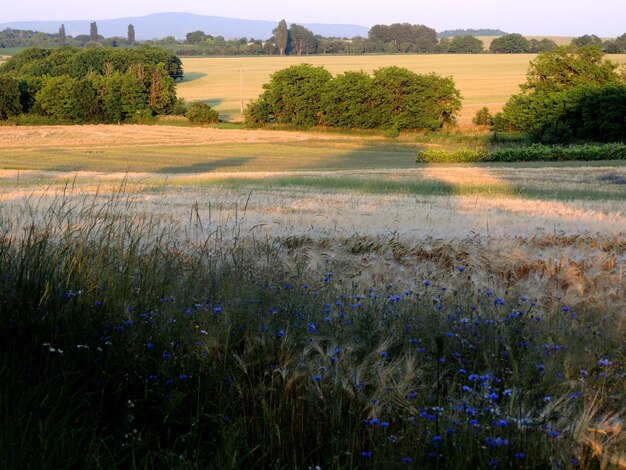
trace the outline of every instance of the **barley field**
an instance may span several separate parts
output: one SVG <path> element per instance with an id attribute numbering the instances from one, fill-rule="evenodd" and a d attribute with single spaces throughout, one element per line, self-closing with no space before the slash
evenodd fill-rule
<path id="1" fill-rule="evenodd" d="M 390 55 L 368 56 L 253 57 L 203 58 L 182 58 L 186 78 L 178 86 L 178 95 L 188 100 L 205 100 L 219 111 L 224 120 L 241 120 L 241 108 L 258 97 L 262 90 L 262 85 L 267 82 L 273 72 L 300 63 L 309 63 L 316 66 L 323 66 L 333 74 L 351 70 L 370 72 L 378 68 L 394 65 L 407 68 L 417 73 L 434 73 L 453 77 L 462 95 L 463 107 L 458 119 L 461 125 L 469 124 L 477 109 L 486 106 L 493 112 L 499 111 L 511 95 L 519 91 L 519 85 L 525 81 L 528 64 L 535 56 L 531 54 L 473 55 Z M 608 58 L 618 64 L 626 64 L 626 55 L 615 55 Z"/>
<path id="2" fill-rule="evenodd" d="M 0 468 L 360 468 L 521 469 L 550 468 L 625 468 L 626 288 L 625 162 L 433 165 L 415 163 L 422 147 L 484 145 L 484 135 L 400 136 L 394 140 L 371 134 L 124 125 L 2 127 L 0 134 L 0 393 Z"/>

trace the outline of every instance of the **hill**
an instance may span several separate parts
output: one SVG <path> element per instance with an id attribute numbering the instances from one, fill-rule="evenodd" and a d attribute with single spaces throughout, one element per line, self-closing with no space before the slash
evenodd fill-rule
<path id="1" fill-rule="evenodd" d="M 132 17 L 103 20 L 96 20 L 99 34 L 108 37 L 118 36 L 126 37 L 128 24 L 134 24 L 137 40 L 146 40 L 173 36 L 179 39 L 184 39 L 187 33 L 200 30 L 213 36 L 222 36 L 227 39 L 246 38 L 266 39 L 272 36 L 272 31 L 277 25 L 280 19 L 273 21 L 250 20 L 197 15 L 188 13 L 158 13 L 140 17 Z M 89 34 L 91 20 L 61 20 L 55 21 L 27 21 L 4 23 L 0 23 L 0 31 L 7 28 L 40 31 L 46 33 L 57 33 L 61 24 L 64 24 L 68 35 L 73 36 L 84 34 Z M 369 28 L 364 26 L 337 24 L 303 24 L 314 33 L 327 37 L 342 37 L 367 36 Z"/>

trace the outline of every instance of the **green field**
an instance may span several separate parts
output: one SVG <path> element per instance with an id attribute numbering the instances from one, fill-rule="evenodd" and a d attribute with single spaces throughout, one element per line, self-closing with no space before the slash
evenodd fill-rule
<path id="1" fill-rule="evenodd" d="M 353 56 L 269 57 L 189 58 L 183 58 L 186 79 L 178 85 L 178 95 L 189 101 L 198 99 L 205 100 L 219 111 L 223 119 L 240 120 L 242 106 L 257 98 L 262 91 L 262 85 L 267 82 L 273 72 L 303 62 L 324 67 L 334 74 L 350 70 L 362 70 L 370 73 L 377 68 L 395 65 L 420 73 L 434 72 L 441 75 L 453 77 L 463 97 L 463 108 L 459 117 L 460 124 L 469 124 L 477 109 L 485 105 L 492 111 L 499 111 L 511 95 L 519 91 L 519 85 L 525 81 L 529 62 L 536 56 L 528 54 L 492 55 L 451 55 L 399 55 Z M 616 55 L 608 58 L 617 63 L 626 64 L 626 55 Z"/>

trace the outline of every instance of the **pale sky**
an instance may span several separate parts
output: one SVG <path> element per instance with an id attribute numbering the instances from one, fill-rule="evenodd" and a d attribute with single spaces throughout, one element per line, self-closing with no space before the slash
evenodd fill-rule
<path id="1" fill-rule="evenodd" d="M 85 0 L 4 0 L 0 12 L 0 23 L 29 20 L 99 20 L 138 16 L 162 12 L 183 12 L 223 17 L 277 21 L 284 18 L 289 23 L 337 23 L 367 26 L 400 22 L 426 25 L 439 31 L 460 28 L 495 28 L 529 35 L 578 36 L 584 34 L 596 34 L 602 37 L 613 37 L 626 33 L 626 0 L 474 0 L 446 0 L 438 2 L 431 0 L 316 0 L 311 2 L 292 0 L 230 0 L 224 1 L 190 0 L 106 0 L 97 2 Z"/>

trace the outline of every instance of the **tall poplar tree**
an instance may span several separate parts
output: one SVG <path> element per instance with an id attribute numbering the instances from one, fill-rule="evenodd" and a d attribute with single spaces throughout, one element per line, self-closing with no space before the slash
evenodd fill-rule
<path id="1" fill-rule="evenodd" d="M 90 25 L 90 41 L 95 42 L 99 41 L 98 40 L 98 31 L 96 22 L 92 22 Z"/>
<path id="2" fill-rule="evenodd" d="M 127 42 L 131 45 L 135 43 L 135 30 L 134 25 L 130 24 L 128 26 Z"/>
<path id="3" fill-rule="evenodd" d="M 285 55 L 288 46 L 289 40 L 289 30 L 287 26 L 286 22 L 283 18 L 279 23 L 277 27 L 273 31 L 274 36 L 281 56 Z"/>
<path id="4" fill-rule="evenodd" d="M 64 25 L 63 23 L 59 29 L 58 37 L 59 35 L 59 41 L 60 45 L 65 45 L 66 43 L 66 39 L 67 39 Z"/>

